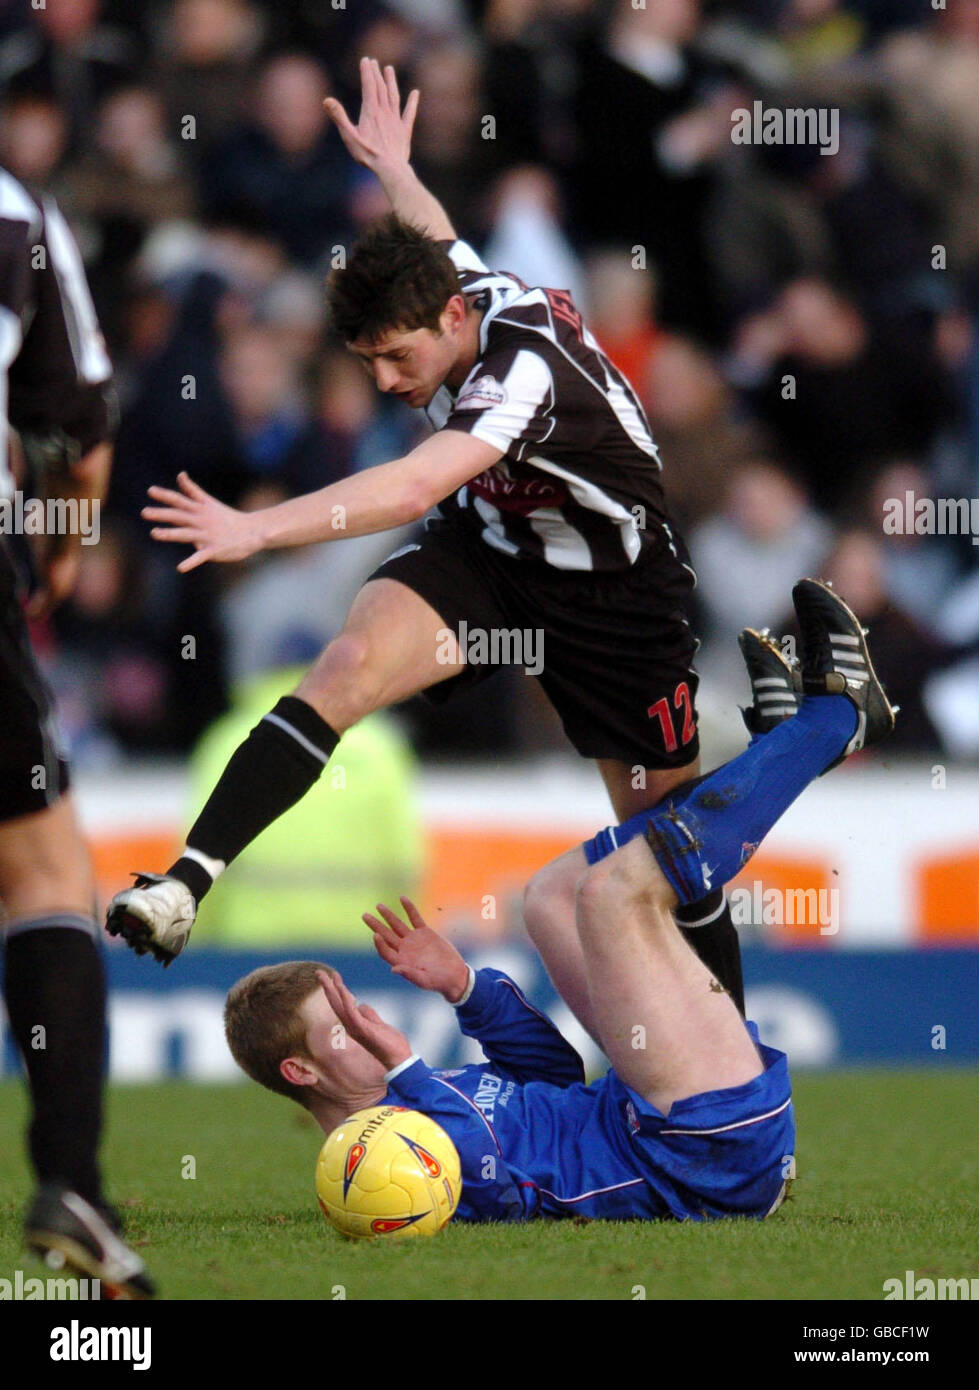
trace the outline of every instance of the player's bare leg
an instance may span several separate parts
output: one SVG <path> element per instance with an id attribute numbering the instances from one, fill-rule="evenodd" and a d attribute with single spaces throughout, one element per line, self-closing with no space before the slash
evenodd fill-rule
<path id="1" fill-rule="evenodd" d="M 107 925 L 109 932 L 122 935 L 138 954 L 149 952 L 168 965 L 186 944 L 199 902 L 218 875 L 258 834 L 305 795 L 325 768 L 343 732 L 367 715 L 458 674 L 463 660 L 440 615 L 410 588 L 392 579 L 369 580 L 355 599 L 342 632 L 330 643 L 291 696 L 284 697 L 238 748 L 190 832 L 185 851 L 165 875 L 141 874 L 134 887 L 116 895 L 110 904 Z"/>
<path id="2" fill-rule="evenodd" d="M 599 1046 L 603 1045 L 588 989 L 585 958 L 576 926 L 576 888 L 588 865 L 580 845 L 546 865 L 534 875 L 525 889 L 523 909 L 525 926 L 556 990 L 581 1024 Z M 650 784 L 662 789 L 657 800 L 699 773 L 699 759 L 681 769 L 645 770 L 646 791 L 633 788 L 634 770 L 625 764 L 608 760 L 599 764 L 614 807 L 624 820 L 656 803 L 648 800 Z M 727 975 L 717 957 L 716 943 L 698 928 L 690 930 L 689 939 L 695 950 L 703 945 L 709 968 Z"/>
<path id="3" fill-rule="evenodd" d="M 703 1001 L 703 984 L 713 993 L 705 966 L 691 960 L 668 914 L 676 904 L 694 902 L 711 878 L 726 882 L 748 861 L 778 819 L 813 779 L 891 731 L 895 714 L 874 671 L 860 622 L 839 596 L 818 580 L 801 580 L 792 594 L 802 630 L 801 699 L 796 715 L 781 721 L 737 758 L 685 790 L 677 790 L 662 807 L 602 832 L 582 848 L 590 866 L 578 887 L 577 919 L 594 1019 L 608 1055 L 625 1080 L 660 1109 L 684 1095 L 742 1084 L 746 1043 L 732 1044 L 732 1010 Z M 663 994 L 664 980 L 674 993 Z"/>
<path id="4" fill-rule="evenodd" d="M 656 769 L 633 766 L 621 761 L 608 759 L 598 760 L 596 764 L 604 782 L 617 819 L 622 821 L 643 810 L 652 807 L 666 796 L 676 787 L 700 775 L 700 757 L 681 767 Z"/>
<path id="5" fill-rule="evenodd" d="M 342 632 L 330 643 L 295 690 L 294 695 L 308 702 L 337 733 L 343 733 L 367 714 L 401 701 L 459 673 L 465 663 L 454 637 L 446 648 L 447 627 L 438 613 L 414 591 L 393 579 L 381 578 L 366 583 L 353 602 Z M 448 650 L 456 659 L 447 663 L 444 653 Z"/>
<path id="6" fill-rule="evenodd" d="M 63 795 L 50 808 L 0 823 L 0 892 L 7 921 L 62 912 L 91 916 L 94 898 L 94 882 L 90 857 L 81 835 L 71 796 Z"/>
<path id="7" fill-rule="evenodd" d="M 685 938 L 697 954 L 731 994 L 740 1011 L 744 1013 L 744 987 L 739 938 L 731 919 L 724 884 L 716 883 L 695 903 L 679 905 L 676 912 L 677 922 Z M 600 760 L 598 765 L 617 816 L 621 822 L 660 803 L 679 787 L 700 777 L 700 757 L 678 768 L 655 769 L 638 767 L 612 760 Z"/>
<path id="8" fill-rule="evenodd" d="M 593 1014 L 607 1056 L 621 1079 L 665 1114 L 674 1100 L 706 1091 L 741 1085 L 762 1073 L 762 1061 L 731 998 L 682 938 L 671 913 L 678 900 L 643 838 L 638 838 L 585 873 L 577 893 L 577 925 Z"/>
<path id="9" fill-rule="evenodd" d="M 33 1102 L 28 1144 L 39 1185 L 25 1222 L 25 1241 L 55 1268 L 66 1266 L 97 1280 L 119 1297 L 147 1297 L 154 1291 L 142 1261 L 120 1238 L 117 1219 L 103 1198 L 96 1156 L 101 1132 L 105 993 L 94 908 L 94 882 L 89 854 L 79 829 L 71 797 L 63 794 L 51 807 L 0 823 L 0 892 L 5 908 L 6 999 L 11 1028 L 23 1055 Z"/>
<path id="10" fill-rule="evenodd" d="M 577 886 L 588 866 L 582 847 L 577 846 L 546 865 L 533 876 L 524 893 L 523 911 L 525 927 L 556 990 L 585 1030 L 599 1045 L 603 1046 L 587 985 L 585 955 L 577 932 L 575 916 Z"/>

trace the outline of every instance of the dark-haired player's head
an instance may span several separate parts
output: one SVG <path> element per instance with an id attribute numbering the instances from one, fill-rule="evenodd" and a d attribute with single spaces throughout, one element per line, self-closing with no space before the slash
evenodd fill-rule
<path id="1" fill-rule="evenodd" d="M 413 407 L 428 405 L 441 385 L 460 386 L 472 364 L 466 355 L 471 346 L 471 310 L 459 287 L 456 268 L 444 248 L 418 228 L 392 214 L 377 221 L 356 244 L 345 267 L 332 272 L 328 285 L 328 301 L 334 328 L 352 351 L 361 359 L 380 390 L 400 397 Z"/>
<path id="2" fill-rule="evenodd" d="M 349 1104 L 349 1114 L 360 1107 L 364 1098 L 382 1095 L 386 1089 L 384 1066 L 343 1030 L 325 996 L 316 972 L 336 973 L 328 966 L 314 961 L 295 961 L 259 968 L 235 983 L 227 995 L 224 1014 L 225 1032 L 230 1051 L 238 1065 L 251 1078 L 273 1092 L 291 1098 L 320 1118 L 320 1112 Z"/>

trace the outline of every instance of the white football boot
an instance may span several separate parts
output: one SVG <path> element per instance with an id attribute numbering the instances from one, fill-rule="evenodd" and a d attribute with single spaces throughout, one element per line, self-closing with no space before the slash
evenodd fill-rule
<path id="1" fill-rule="evenodd" d="M 115 895 L 108 906 L 106 928 L 110 934 L 122 936 L 139 956 L 149 952 L 166 967 L 170 964 L 185 946 L 196 916 L 196 901 L 187 886 L 176 878 L 148 873 L 135 874 L 134 886 Z"/>

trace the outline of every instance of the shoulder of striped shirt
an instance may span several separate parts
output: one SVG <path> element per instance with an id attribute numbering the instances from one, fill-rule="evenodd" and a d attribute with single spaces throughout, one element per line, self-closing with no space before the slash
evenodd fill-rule
<path id="1" fill-rule="evenodd" d="M 32 235 L 39 235 L 43 222 L 43 215 L 39 205 L 19 182 L 5 169 L 0 168 L 0 220 L 23 222 L 29 224 Z"/>

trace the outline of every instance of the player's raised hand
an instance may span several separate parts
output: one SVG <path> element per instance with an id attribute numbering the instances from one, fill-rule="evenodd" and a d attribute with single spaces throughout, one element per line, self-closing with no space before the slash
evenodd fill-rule
<path id="1" fill-rule="evenodd" d="M 256 513 L 242 512 L 218 501 L 192 480 L 184 471 L 177 476 L 179 491 L 152 485 L 147 492 L 154 501 L 163 505 L 143 508 L 141 515 L 147 520 L 163 524 L 152 527 L 153 539 L 193 545 L 196 553 L 179 562 L 177 570 L 187 572 L 208 561 L 232 562 L 246 559 L 263 547 Z"/>
<path id="2" fill-rule="evenodd" d="M 391 967 L 393 972 L 422 988 L 439 992 L 451 1003 L 457 1002 L 467 988 L 470 969 L 456 948 L 426 924 L 416 906 L 404 896 L 400 900 L 408 919 L 407 923 L 385 904 L 377 904 L 377 910 L 383 921 L 369 913 L 363 914 L 363 919 L 373 932 L 376 951 Z"/>
<path id="3" fill-rule="evenodd" d="M 412 131 L 419 100 L 419 92 L 416 88 L 408 96 L 403 112 L 394 68 L 389 64 L 382 70 L 376 60 L 364 57 L 359 61 L 362 88 L 360 117 L 356 127 L 337 98 L 327 97 L 323 105 L 336 125 L 346 147 L 355 160 L 378 174 L 382 169 L 409 164 Z"/>
<path id="4" fill-rule="evenodd" d="M 390 1070 L 412 1055 L 410 1043 L 402 1033 L 384 1020 L 375 1010 L 364 1004 L 358 1004 L 338 973 L 332 976 L 325 971 L 316 971 L 329 1005 L 348 1035 L 361 1045 Z"/>

